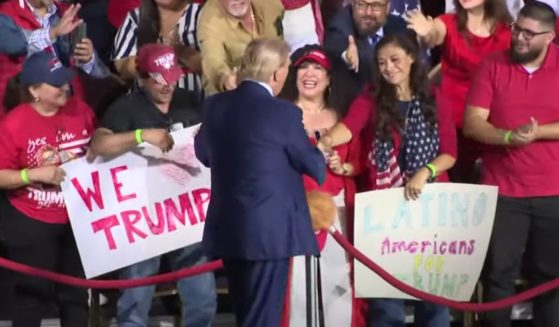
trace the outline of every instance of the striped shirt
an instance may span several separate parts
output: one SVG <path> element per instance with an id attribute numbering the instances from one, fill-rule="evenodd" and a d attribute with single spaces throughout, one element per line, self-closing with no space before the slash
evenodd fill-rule
<path id="1" fill-rule="evenodd" d="M 116 36 L 112 56 L 112 60 L 117 60 L 137 55 L 137 39 L 140 9 L 136 8 L 128 13 L 124 22 L 119 29 Z M 201 5 L 196 3 L 190 3 L 177 22 L 176 31 L 182 31 L 181 40 L 184 45 L 199 50 L 199 44 L 196 32 L 196 27 L 201 7 Z M 185 71 L 185 76 L 178 83 L 178 88 L 185 88 L 190 91 L 201 92 L 201 83 L 200 76 L 190 71 Z M 160 38 L 159 42 L 163 42 Z"/>

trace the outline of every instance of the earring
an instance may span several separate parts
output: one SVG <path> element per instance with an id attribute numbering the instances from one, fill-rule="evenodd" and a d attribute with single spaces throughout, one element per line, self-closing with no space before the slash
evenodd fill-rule
<path id="1" fill-rule="evenodd" d="M 35 103 L 40 101 L 40 98 L 38 97 L 33 97 L 32 101 L 35 102 Z"/>

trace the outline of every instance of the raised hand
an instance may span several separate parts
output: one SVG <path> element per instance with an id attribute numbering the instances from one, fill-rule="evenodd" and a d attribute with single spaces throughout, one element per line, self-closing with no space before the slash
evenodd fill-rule
<path id="1" fill-rule="evenodd" d="M 51 27 L 50 32 L 50 37 L 53 41 L 60 36 L 66 35 L 74 31 L 83 21 L 82 19 L 76 19 L 77 14 L 82 5 L 78 4 L 76 5 L 72 5 L 68 8 L 62 16 L 58 23 L 53 27 Z"/>
<path id="2" fill-rule="evenodd" d="M 405 19 L 408 24 L 407 27 L 412 30 L 420 37 L 424 37 L 428 35 L 433 30 L 434 26 L 434 22 L 432 17 L 423 15 L 420 11 L 416 10 L 406 13 L 403 18 Z"/>

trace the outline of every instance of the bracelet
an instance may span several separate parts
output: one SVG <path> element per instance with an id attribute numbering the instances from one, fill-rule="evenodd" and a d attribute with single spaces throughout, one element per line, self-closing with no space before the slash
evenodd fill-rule
<path id="1" fill-rule="evenodd" d="M 144 131 L 141 129 L 136 129 L 135 132 L 135 137 L 137 144 L 139 144 L 143 143 L 142 132 Z"/>
<path id="2" fill-rule="evenodd" d="M 431 172 L 431 177 L 429 178 L 435 178 L 437 175 L 437 169 L 435 165 L 431 164 L 427 164 L 425 167 Z"/>
<path id="3" fill-rule="evenodd" d="M 503 136 L 503 140 L 504 144 L 510 144 L 510 143 L 513 133 L 512 131 L 507 131 L 505 132 L 504 132 Z"/>
<path id="4" fill-rule="evenodd" d="M 27 168 L 20 170 L 20 176 L 22 181 L 25 185 L 29 185 L 30 183 L 30 181 L 28 173 L 28 169 Z"/>

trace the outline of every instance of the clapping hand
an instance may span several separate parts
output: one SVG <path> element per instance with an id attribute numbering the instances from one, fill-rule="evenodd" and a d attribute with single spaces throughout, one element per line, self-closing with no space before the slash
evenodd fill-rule
<path id="1" fill-rule="evenodd" d="M 510 139 L 510 143 L 514 145 L 526 145 L 531 143 L 537 139 L 538 122 L 532 116 L 529 123 L 518 128 L 512 132 Z"/>

